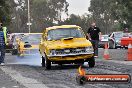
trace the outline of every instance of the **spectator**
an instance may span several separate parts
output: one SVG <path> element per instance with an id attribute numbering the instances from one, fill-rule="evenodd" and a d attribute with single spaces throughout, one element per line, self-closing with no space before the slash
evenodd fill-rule
<path id="1" fill-rule="evenodd" d="M 98 56 L 98 44 L 100 39 L 101 41 L 101 32 L 99 28 L 97 26 L 96 28 L 96 23 L 93 22 L 91 25 L 92 26 L 88 29 L 87 34 L 88 39 L 90 40 L 93 46 L 94 50 L 94 57 L 97 58 Z"/>
<path id="2" fill-rule="evenodd" d="M 125 27 L 124 32 L 124 33 L 128 33 L 129 32 L 127 27 L 126 29 Z"/>
<path id="3" fill-rule="evenodd" d="M 2 23 L 0 23 L 0 65 L 4 65 L 5 51 L 5 46 L 7 42 L 6 38 L 7 40 L 6 35 L 6 29 L 2 27 Z"/>

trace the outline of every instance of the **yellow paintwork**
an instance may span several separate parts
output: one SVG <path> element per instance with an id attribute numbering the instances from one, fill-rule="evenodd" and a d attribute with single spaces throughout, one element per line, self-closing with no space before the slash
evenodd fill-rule
<path id="1" fill-rule="evenodd" d="M 18 51 L 21 57 L 22 56 L 27 55 L 23 52 L 26 51 L 35 49 L 39 49 L 39 44 L 37 45 L 30 45 L 32 46 L 28 48 L 24 48 L 25 43 L 22 41 L 20 40 L 22 39 L 16 39 L 17 41 L 17 43 L 19 47 L 18 46 Z M 42 33 L 26 33 L 23 35 L 27 36 L 25 35 L 34 34 L 32 35 L 36 34 L 34 35 L 38 34 L 41 34 L 42 36 Z"/>
<path id="2" fill-rule="evenodd" d="M 80 30 L 82 31 L 81 27 L 74 25 L 64 25 L 60 26 L 55 26 L 47 28 L 44 31 L 42 35 L 41 42 L 39 45 L 39 47 L 40 53 L 43 57 L 45 53 L 47 57 L 50 61 L 66 61 L 71 60 L 69 61 L 74 60 L 78 60 L 83 59 L 85 60 L 92 57 L 93 55 L 94 54 L 84 55 L 70 56 L 60 57 L 62 56 L 52 57 L 48 57 L 48 56 L 50 52 L 50 50 L 55 49 L 63 49 L 74 48 L 78 48 L 92 46 L 91 42 L 84 37 L 85 38 L 74 38 L 70 40 L 65 40 L 63 39 L 59 40 L 55 40 L 49 41 L 44 39 L 44 37 L 47 37 L 47 32 L 50 30 L 55 30 L 59 28 L 76 28 L 76 30 Z"/>
<path id="3" fill-rule="evenodd" d="M 84 47 L 88 46 L 92 46 L 92 45 L 89 41 L 84 38 L 75 38 L 71 40 L 63 40 L 51 41 L 47 41 L 43 44 L 45 44 L 47 48 L 51 50 L 52 49 L 60 49 L 71 48 Z"/>

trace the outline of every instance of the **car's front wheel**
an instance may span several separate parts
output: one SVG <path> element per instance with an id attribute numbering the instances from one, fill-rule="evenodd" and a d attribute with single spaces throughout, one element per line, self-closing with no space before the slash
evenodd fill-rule
<path id="1" fill-rule="evenodd" d="M 12 56 L 13 55 L 17 55 L 18 53 L 17 49 L 15 49 L 11 51 Z"/>
<path id="2" fill-rule="evenodd" d="M 47 70 L 51 69 L 51 62 L 47 57 L 45 54 L 45 58 L 46 62 L 45 67 Z"/>
<path id="3" fill-rule="evenodd" d="M 41 59 L 42 57 L 42 67 L 45 67 L 45 59 L 42 55 Z"/>
<path id="4" fill-rule="evenodd" d="M 89 66 L 90 67 L 94 67 L 95 65 L 95 60 L 94 56 L 90 58 L 88 62 Z"/>

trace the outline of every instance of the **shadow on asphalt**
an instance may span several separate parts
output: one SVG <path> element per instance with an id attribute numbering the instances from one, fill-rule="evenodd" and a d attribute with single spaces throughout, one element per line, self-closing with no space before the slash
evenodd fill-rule
<path id="1" fill-rule="evenodd" d="M 80 65 L 72 64 L 65 64 L 61 66 L 56 64 L 54 64 L 50 67 L 52 68 L 50 69 L 49 70 L 50 71 L 51 69 L 53 71 L 54 70 L 71 70 L 74 69 L 72 70 L 77 69 L 81 66 Z M 38 66 L 34 66 L 28 65 L 26 66 L 32 67 L 36 69 L 39 69 L 44 70 L 48 71 L 48 70 L 46 70 L 46 68 L 44 67 Z M 84 65 L 83 64 L 82 68 L 87 69 L 93 69 L 89 67 L 90 66 Z M 96 67 L 95 65 L 94 69 Z"/>

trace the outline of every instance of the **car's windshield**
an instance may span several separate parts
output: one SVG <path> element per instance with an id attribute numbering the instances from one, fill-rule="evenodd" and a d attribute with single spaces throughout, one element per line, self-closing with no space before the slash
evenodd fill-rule
<path id="1" fill-rule="evenodd" d="M 114 34 L 115 38 L 122 38 L 123 37 L 123 33 L 121 32 L 117 33 Z"/>
<path id="2" fill-rule="evenodd" d="M 41 34 L 30 34 L 25 36 L 22 38 L 23 43 L 24 42 L 27 42 L 31 44 L 39 44 L 41 38 Z"/>
<path id="3" fill-rule="evenodd" d="M 129 33 L 125 33 L 124 32 L 123 37 L 129 37 L 131 35 Z"/>
<path id="4" fill-rule="evenodd" d="M 46 39 L 51 40 L 60 40 L 62 38 L 67 38 L 71 37 L 76 38 L 83 38 L 84 37 L 84 33 L 83 35 L 82 31 L 78 30 L 74 28 L 60 28 L 62 29 L 57 29 L 48 31 L 48 38 Z"/>
<path id="5" fill-rule="evenodd" d="M 103 34 L 102 39 L 108 39 L 108 35 L 104 35 Z"/>

